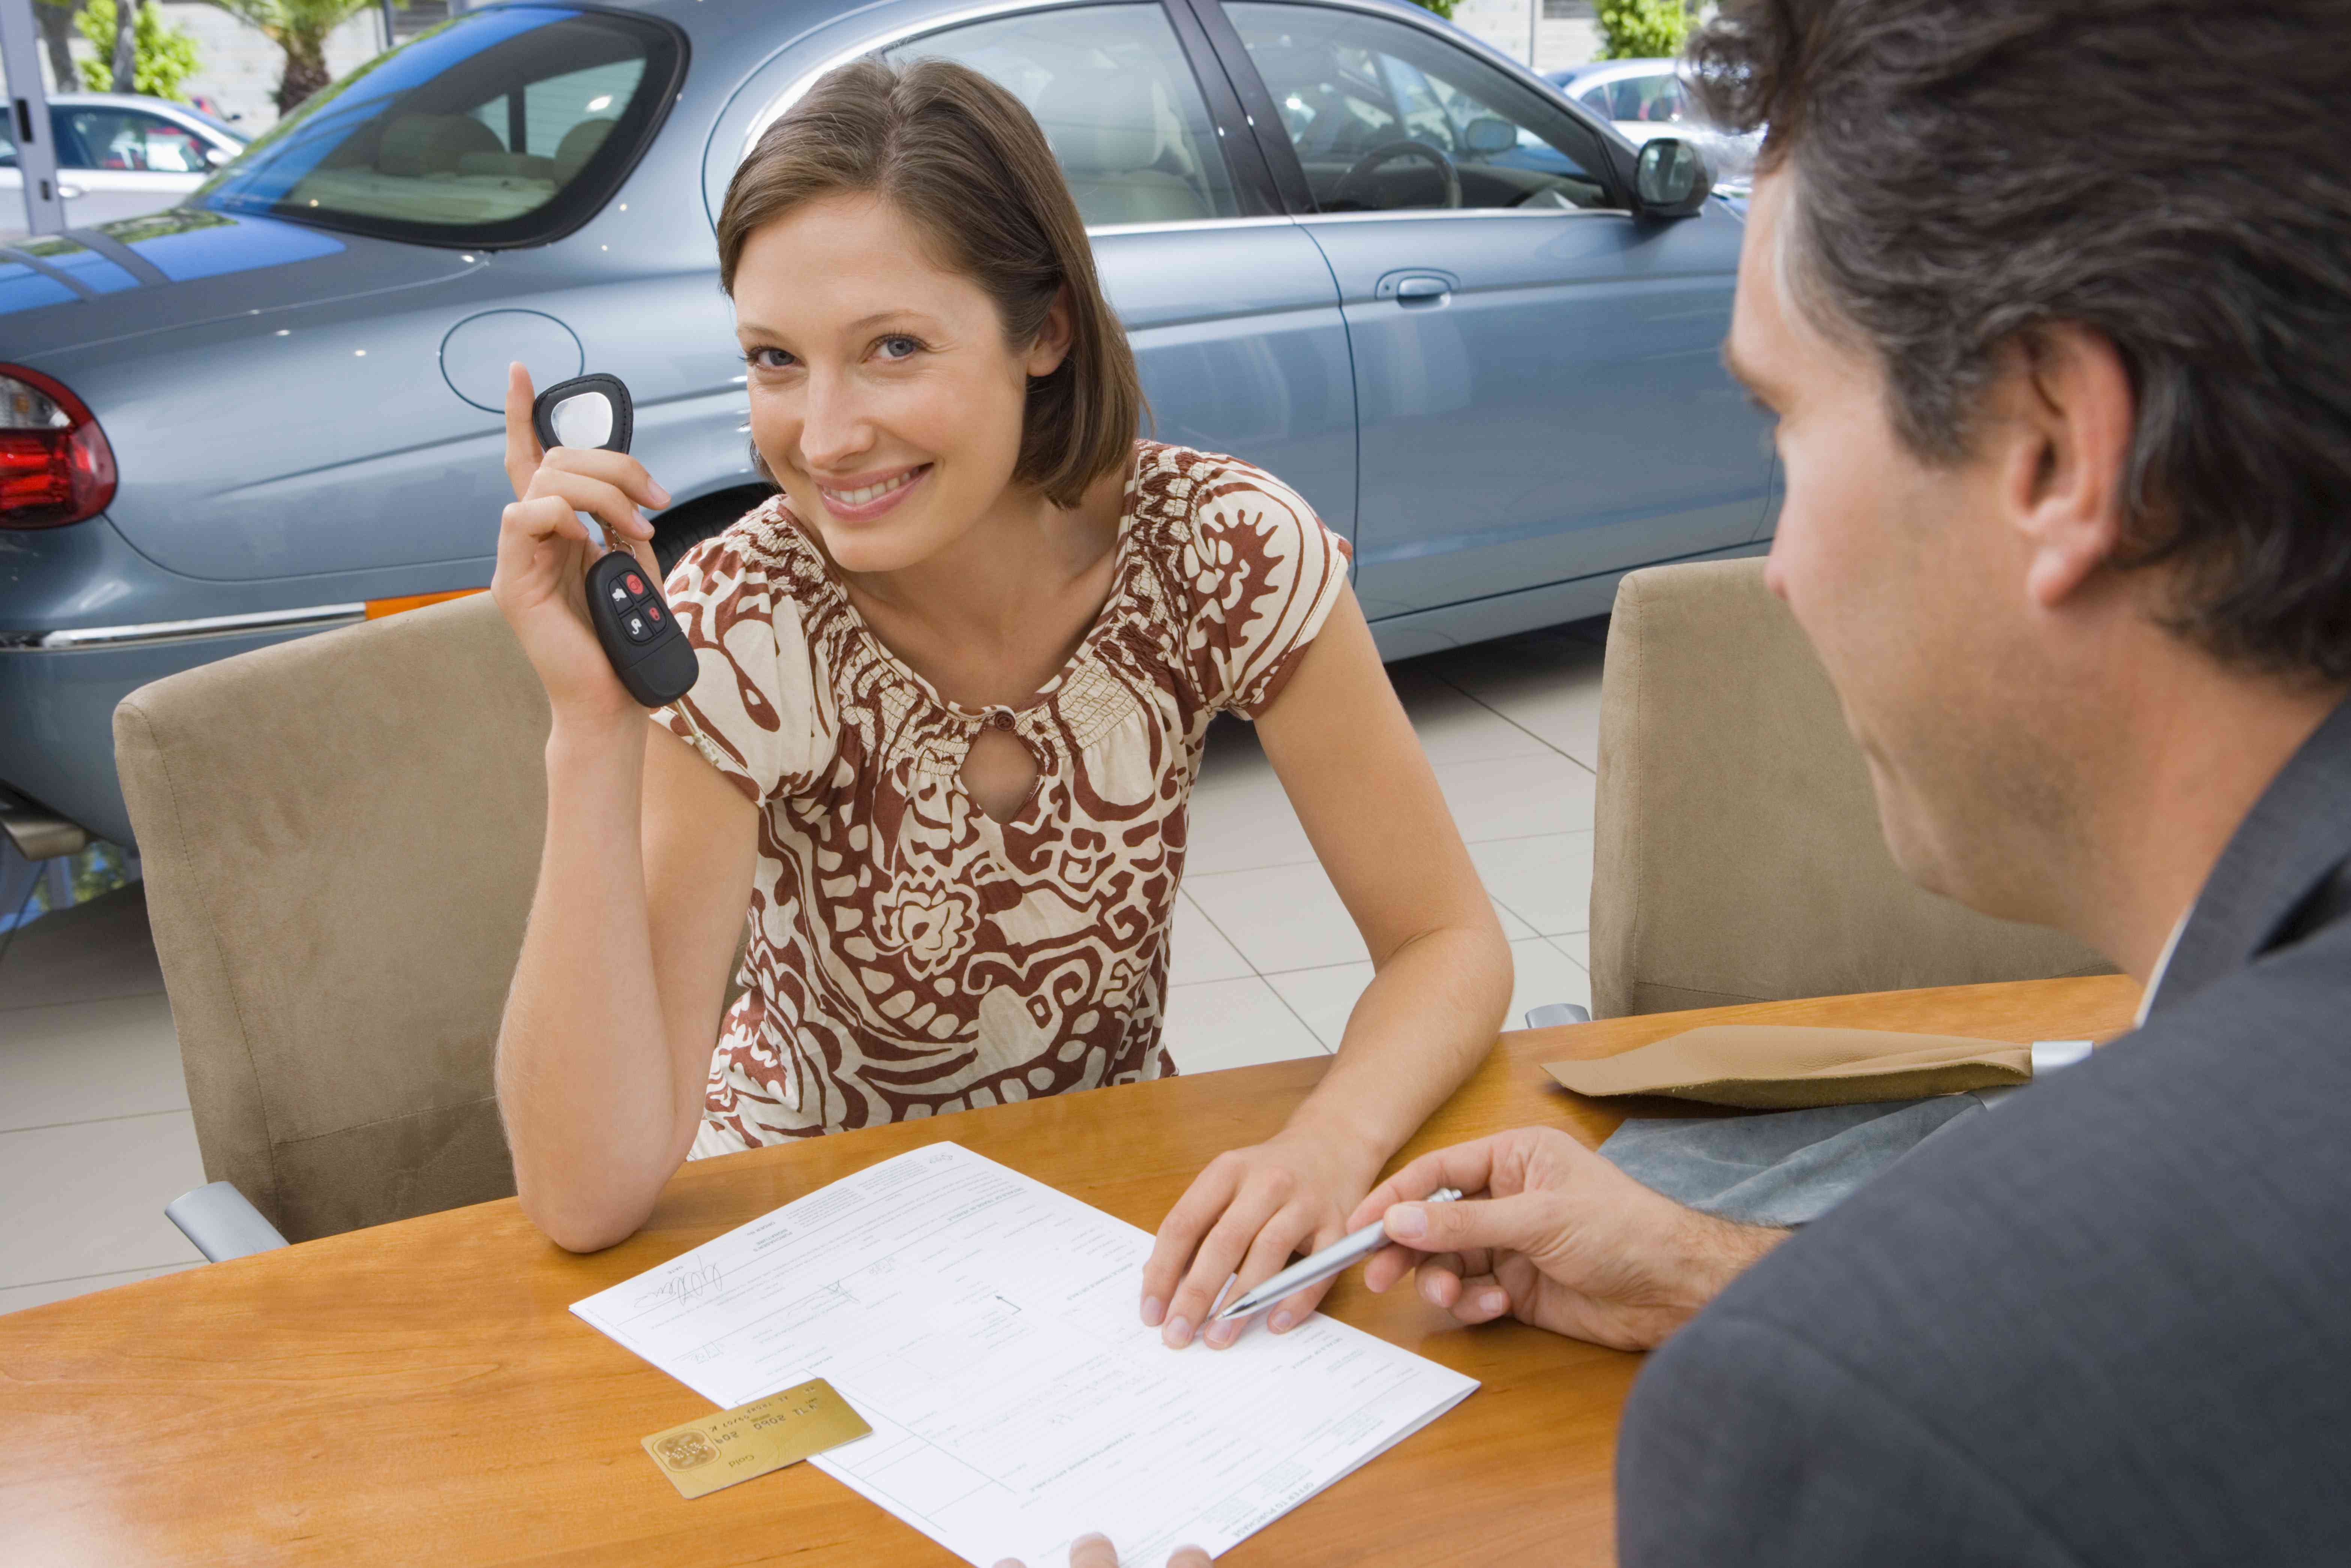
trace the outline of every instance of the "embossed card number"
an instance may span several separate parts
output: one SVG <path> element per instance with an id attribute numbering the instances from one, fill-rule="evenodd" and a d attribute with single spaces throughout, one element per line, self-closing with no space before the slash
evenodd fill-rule
<path id="1" fill-rule="evenodd" d="M 872 1428 L 825 1380 L 818 1379 L 728 1410 L 642 1438 L 643 1447 L 684 1498 L 691 1500 L 792 1464 L 813 1455 L 870 1435 Z"/>

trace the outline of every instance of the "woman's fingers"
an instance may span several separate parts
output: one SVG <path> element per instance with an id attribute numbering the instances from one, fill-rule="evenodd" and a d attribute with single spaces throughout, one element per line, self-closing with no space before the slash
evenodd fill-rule
<path id="1" fill-rule="evenodd" d="M 599 448 L 558 447 L 548 450 L 539 465 L 540 471 L 551 470 L 580 475 L 604 482 L 629 496 L 636 504 L 658 511 L 672 504 L 669 496 L 632 455 Z"/>
<path id="2" fill-rule="evenodd" d="M 627 492 L 606 480 L 574 471 L 550 461 L 542 465 L 531 482 L 529 499 L 558 498 L 578 511 L 585 511 L 597 518 L 615 543 L 652 538 L 653 528 Z"/>
<path id="3" fill-rule="evenodd" d="M 1208 1230 L 1228 1207 L 1241 1179 L 1238 1161 L 1221 1155 L 1203 1170 L 1162 1222 L 1143 1274 L 1141 1313 L 1146 1326 L 1160 1327 L 1166 1318 L 1168 1305 Z"/>
<path id="4" fill-rule="evenodd" d="M 535 393 L 528 371 L 519 361 L 509 364 L 504 412 L 506 434 L 505 467 L 517 500 L 525 497 L 543 455 L 533 423 L 531 414 Z"/>
<path id="5" fill-rule="evenodd" d="M 1182 1348 L 1207 1322 L 1207 1314 L 1227 1280 L 1242 1265 L 1250 1244 L 1280 1211 L 1287 1196 L 1251 1183 L 1245 1184 L 1206 1236 L 1169 1304 L 1162 1339 L 1172 1348 Z"/>
<path id="6" fill-rule="evenodd" d="M 1312 1218 L 1290 1207 L 1277 1212 L 1258 1232 L 1235 1274 L 1230 1298 L 1237 1299 L 1288 1266 L 1293 1252 L 1311 1251 Z M 1212 1348 L 1225 1348 L 1238 1336 L 1246 1323 L 1240 1320 L 1209 1322 L 1203 1337 Z M 1289 1301 L 1277 1302 L 1275 1311 L 1290 1312 Z M 1284 1330 L 1297 1320 L 1294 1313 L 1284 1321 Z M 1311 1293 L 1319 1300 L 1319 1287 Z"/>

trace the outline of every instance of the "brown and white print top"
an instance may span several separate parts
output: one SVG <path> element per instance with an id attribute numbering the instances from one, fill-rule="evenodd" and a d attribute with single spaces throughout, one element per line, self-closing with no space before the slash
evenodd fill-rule
<path id="1" fill-rule="evenodd" d="M 1295 493 L 1263 471 L 1228 457 L 1143 441 L 1125 491 L 1110 598 L 1068 664 L 1025 708 L 977 711 L 951 704 L 885 647 L 860 617 L 815 543 L 778 497 L 689 553 L 672 572 L 665 593 L 702 665 L 690 695 L 653 717 L 689 742 L 761 810 L 742 993 L 726 1015 L 713 1060 L 696 1155 L 1169 1073 L 1160 1038 L 1171 919 L 1186 843 L 1187 806 L 1209 720 L 1221 710 L 1254 718 L 1272 702 L 1343 589 L 1349 549 Z M 1040 766 L 1035 790 L 1015 816 L 999 823 L 978 806 L 959 778 L 968 747 L 984 726 L 1022 740 Z"/>

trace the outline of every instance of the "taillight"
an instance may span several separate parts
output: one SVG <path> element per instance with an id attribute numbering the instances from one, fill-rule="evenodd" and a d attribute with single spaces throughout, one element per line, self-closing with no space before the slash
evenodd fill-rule
<path id="1" fill-rule="evenodd" d="M 0 528 L 37 528 L 71 524 L 96 515 L 112 500 L 117 487 L 117 470 L 110 445 L 86 405 L 56 381 L 21 367 L 0 363 Z"/>

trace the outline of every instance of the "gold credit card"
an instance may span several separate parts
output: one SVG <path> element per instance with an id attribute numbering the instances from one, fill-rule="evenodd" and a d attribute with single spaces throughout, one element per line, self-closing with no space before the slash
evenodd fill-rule
<path id="1" fill-rule="evenodd" d="M 740 1406 L 670 1428 L 642 1439 L 643 1446 L 684 1497 L 690 1500 L 871 1434 L 872 1429 L 826 1381 L 820 1378 Z"/>

